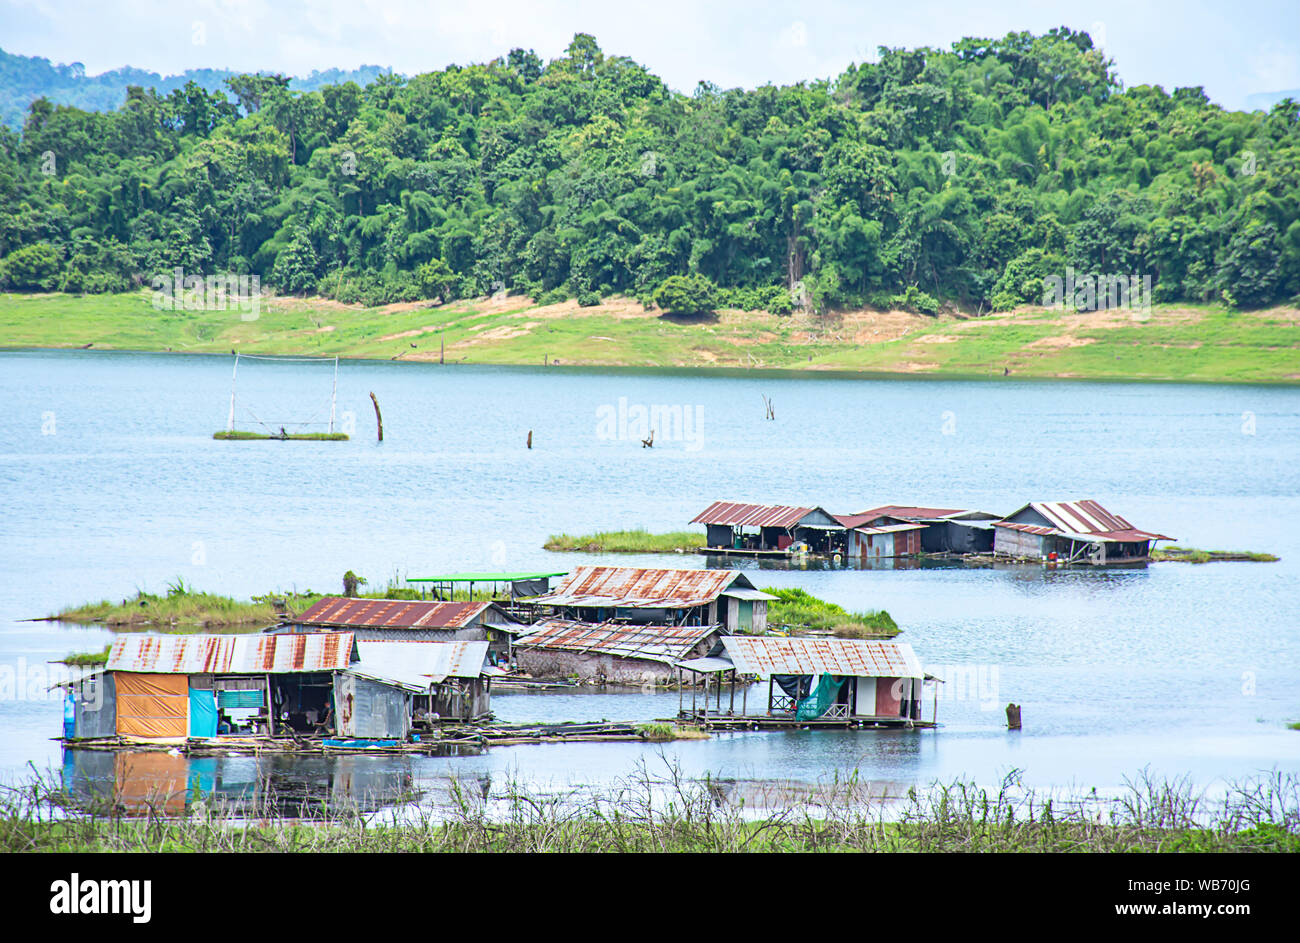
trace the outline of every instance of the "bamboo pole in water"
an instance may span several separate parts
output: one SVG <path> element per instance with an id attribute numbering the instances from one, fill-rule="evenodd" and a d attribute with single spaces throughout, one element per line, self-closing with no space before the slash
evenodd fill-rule
<path id="1" fill-rule="evenodd" d="M 233 431 L 235 404 L 237 371 L 239 359 L 239 354 L 235 353 L 235 359 L 234 368 L 232 372 L 232 387 L 230 405 L 228 418 L 227 431 Z"/>

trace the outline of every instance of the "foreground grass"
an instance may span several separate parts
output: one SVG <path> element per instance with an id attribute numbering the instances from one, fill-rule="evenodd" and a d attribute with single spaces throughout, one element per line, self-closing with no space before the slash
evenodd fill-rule
<path id="1" fill-rule="evenodd" d="M 692 552 L 704 545 L 705 535 L 696 532 L 686 531 L 653 534 L 642 529 L 602 532 L 584 536 L 574 536 L 566 534 L 552 535 L 545 541 L 544 549 L 553 551 L 645 553 Z"/>
<path id="2" fill-rule="evenodd" d="M 767 587 L 763 591 L 779 598 L 768 602 L 768 625 L 772 627 L 785 626 L 797 634 L 801 630 L 828 631 L 841 638 L 888 638 L 898 635 L 901 630 L 887 611 L 851 612 L 838 605 L 819 599 L 800 589 Z"/>
<path id="3" fill-rule="evenodd" d="M 671 764 L 666 775 L 651 775 L 643 763 L 630 778 L 597 795 L 541 793 L 509 782 L 490 810 L 476 782 L 464 789 L 454 781 L 449 806 L 436 810 L 421 806 L 397 823 L 341 808 L 290 819 L 274 811 L 274 796 L 260 807 L 235 810 L 214 797 L 192 797 L 184 815 L 168 816 L 159 800 L 127 809 L 110 798 L 76 797 L 40 779 L 0 793 L 0 852 L 667 852 L 1300 852 L 1300 798 L 1295 777 L 1276 773 L 1230 786 L 1224 800 L 1211 802 L 1182 780 L 1160 782 L 1142 774 L 1115 800 L 1101 800 L 1094 794 L 1052 799 L 1021 788 L 1014 773 L 995 791 L 960 782 L 912 791 L 891 811 L 873 802 L 856 773 L 820 787 L 791 787 L 780 808 L 754 816 L 731 791 L 731 781 L 688 780 Z"/>
<path id="4" fill-rule="evenodd" d="M 1163 548 L 1153 548 L 1149 555 L 1152 562 L 1179 562 L 1202 563 L 1218 561 L 1278 562 L 1279 558 L 1273 554 L 1256 552 L 1238 551 L 1209 551 L 1193 548 L 1185 548 L 1171 545 Z"/>
<path id="5" fill-rule="evenodd" d="M 1078 314 L 1034 308 L 980 317 L 950 315 L 934 318 L 894 311 L 849 311 L 825 315 L 724 311 L 708 319 L 671 319 L 626 298 L 608 298 L 600 305 L 582 309 L 573 301 L 538 307 L 525 297 L 481 299 L 436 306 L 423 302 L 365 308 L 319 299 L 265 298 L 256 320 L 244 321 L 238 311 L 158 311 L 152 307 L 149 290 L 118 295 L 94 296 L 0 294 L 0 344 L 16 347 L 78 347 L 229 354 L 233 349 L 251 353 L 481 363 L 661 367 L 752 367 L 965 376 L 1059 377 L 1252 382 L 1300 382 L 1297 355 L 1300 310 L 1287 307 L 1236 313 L 1215 305 L 1160 305 L 1147 312 L 1098 312 Z"/>

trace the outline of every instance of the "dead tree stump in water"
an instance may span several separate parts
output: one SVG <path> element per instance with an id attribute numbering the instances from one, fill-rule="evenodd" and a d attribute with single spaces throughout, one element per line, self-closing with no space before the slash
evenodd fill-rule
<path id="1" fill-rule="evenodd" d="M 1013 703 L 1009 703 L 1006 708 L 1007 724 L 1008 728 L 1014 730 L 1018 730 L 1022 728 L 1021 715 L 1021 707 Z"/>
<path id="2" fill-rule="evenodd" d="M 369 395 L 372 400 L 377 421 L 377 433 L 379 442 L 383 442 L 383 433 L 382 418 L 375 394 L 371 391 Z"/>

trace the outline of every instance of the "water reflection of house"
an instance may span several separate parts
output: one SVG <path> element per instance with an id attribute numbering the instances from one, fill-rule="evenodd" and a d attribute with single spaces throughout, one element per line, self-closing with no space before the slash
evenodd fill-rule
<path id="1" fill-rule="evenodd" d="M 922 718 L 922 703 L 925 684 L 939 680 L 925 674 L 910 645 L 897 641 L 826 638 L 724 637 L 709 655 L 677 662 L 681 671 L 708 679 L 701 702 L 692 690 L 690 706 L 682 694 L 681 715 L 687 719 L 717 727 L 832 725 L 933 726 L 937 719 L 937 696 L 933 697 L 931 718 Z M 749 683 L 740 678 L 756 677 L 768 682 L 767 703 L 750 710 L 747 703 Z"/>
<path id="2" fill-rule="evenodd" d="M 245 635 L 123 635 L 114 640 L 104 672 L 72 683 L 71 738 L 114 736 L 149 741 L 176 741 L 224 736 L 336 736 L 396 739 L 407 737 L 418 712 L 436 712 L 442 718 L 470 719 L 488 712 L 488 641 L 416 642 L 357 641 L 350 632 Z"/>
<path id="3" fill-rule="evenodd" d="M 706 525 L 706 552 L 721 555 L 760 556 L 788 556 L 791 547 L 797 543 L 806 544 L 809 552 L 818 553 L 833 552 L 841 526 L 834 516 L 819 507 L 777 506 L 716 501 L 690 521 Z"/>
<path id="4" fill-rule="evenodd" d="M 737 570 L 697 569 L 657 569 L 604 566 L 580 566 L 563 579 L 554 590 L 533 600 L 535 611 L 563 619 L 593 623 L 624 622 L 645 625 L 695 626 L 722 625 L 729 634 L 766 631 L 768 601 L 775 597 L 757 590 L 749 579 Z"/>
<path id="5" fill-rule="evenodd" d="M 509 665 L 512 655 L 512 637 L 526 628 L 510 617 L 500 605 L 489 601 L 442 602 L 334 597 L 324 597 L 303 613 L 267 631 L 272 632 L 350 631 L 358 640 L 453 641 L 489 641 L 493 664 Z"/>
<path id="6" fill-rule="evenodd" d="M 147 750 L 95 751 L 68 749 L 63 754 L 62 786 L 77 807 L 89 811 L 112 807 L 127 814 L 184 814 L 198 801 L 238 813 L 271 813 L 294 816 L 320 814 L 323 806 L 332 810 L 373 811 L 411 799 L 415 792 L 410 757 L 352 755 L 316 757 L 269 755 L 189 757 L 170 751 Z"/>
<path id="7" fill-rule="evenodd" d="M 1163 535 L 1140 530 L 1090 499 L 1066 502 L 1031 502 L 995 524 L 995 554 L 1000 557 L 1036 559 L 1057 559 L 1062 563 L 1081 563 L 1099 565 L 1134 564 L 1143 565 L 1147 562 L 1151 546 L 1156 541 L 1174 539 Z"/>

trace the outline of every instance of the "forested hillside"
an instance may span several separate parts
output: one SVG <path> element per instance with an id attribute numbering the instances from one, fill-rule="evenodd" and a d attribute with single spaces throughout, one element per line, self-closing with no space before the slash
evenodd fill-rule
<path id="1" fill-rule="evenodd" d="M 19 133 L 0 128 L 0 276 L 9 291 L 118 292 L 166 273 L 253 273 L 282 293 L 308 293 L 367 303 L 479 296 L 503 289 L 547 300 L 576 296 L 584 304 L 614 294 L 773 311 L 804 301 L 815 308 L 889 304 L 931 314 L 946 302 L 985 311 L 1041 301 L 1044 277 L 1075 271 L 1153 277 L 1156 301 L 1222 301 L 1241 308 L 1278 303 L 1300 294 L 1300 130 L 1297 103 L 1288 99 L 1266 113 L 1226 113 L 1198 89 L 1122 88 L 1112 66 L 1084 34 L 1064 29 L 960 41 L 950 49 L 881 50 L 878 62 L 853 66 L 832 81 L 728 91 L 704 84 L 684 96 L 628 58 L 603 54 L 593 37 L 579 33 L 564 56 L 548 63 L 521 49 L 489 63 L 296 93 L 278 76 L 233 76 L 222 94 L 191 83 L 168 94 L 133 87 L 120 110 L 98 113 L 36 101 Z"/>

